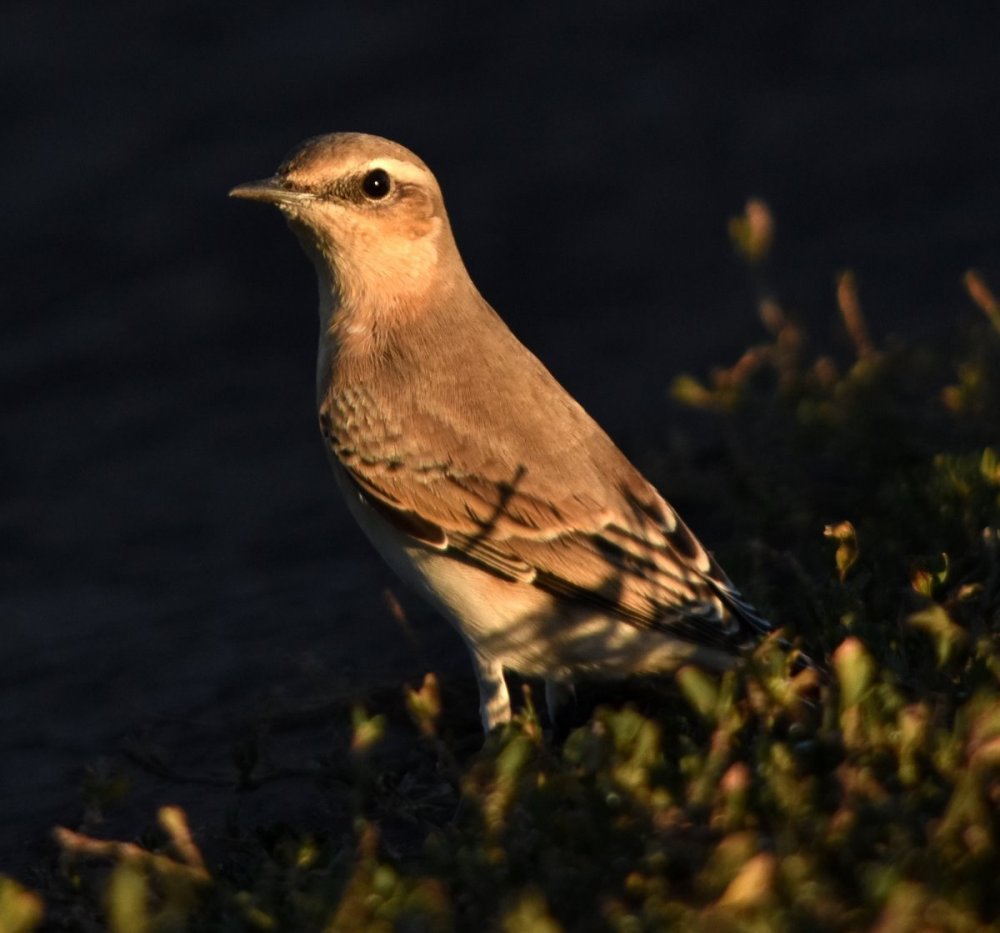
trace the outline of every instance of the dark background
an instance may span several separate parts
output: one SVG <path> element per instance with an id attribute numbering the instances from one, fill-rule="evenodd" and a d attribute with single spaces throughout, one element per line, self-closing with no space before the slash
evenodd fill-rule
<path id="1" fill-rule="evenodd" d="M 49 857 L 48 829 L 55 821 L 79 826 L 86 789 L 130 749 L 143 751 L 145 781 L 134 778 L 132 799 L 145 818 L 166 801 L 193 804 L 214 791 L 177 775 L 206 774 L 231 793 L 227 755 L 247 710 L 278 699 L 361 694 L 437 667 L 470 676 L 455 637 L 403 595 L 413 628 L 401 632 L 382 595 L 394 582 L 345 515 L 328 474 L 313 412 L 316 318 L 314 276 L 276 212 L 225 199 L 233 184 L 269 174 L 301 139 L 323 132 L 357 129 L 396 138 L 420 154 L 439 176 L 466 263 L 486 297 L 641 466 L 650 468 L 669 435 L 672 375 L 731 359 L 759 333 L 744 272 L 733 259 L 724 226 L 752 194 L 767 199 L 779 222 L 774 276 L 786 302 L 827 339 L 838 340 L 831 281 L 838 268 L 856 269 L 875 336 L 932 332 L 967 312 L 958 279 L 972 265 L 999 285 L 1000 161 L 996 7 L 862 3 L 675 3 L 575 4 L 571 16 L 539 3 L 410 5 L 316 2 L 99 4 L 7 0 L 0 10 L 3 103 L 0 397 L 2 440 L 0 519 L 0 868 L 30 879 L 30 864 Z M 303 800 L 277 794 L 268 804 L 272 818 L 292 819 Z M 150 777 L 150 747 L 165 765 Z"/>

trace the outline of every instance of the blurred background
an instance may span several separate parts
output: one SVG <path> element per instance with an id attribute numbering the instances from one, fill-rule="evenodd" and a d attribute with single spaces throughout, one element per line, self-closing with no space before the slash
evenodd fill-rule
<path id="1" fill-rule="evenodd" d="M 218 3 L 73 4 L 64 0 L 8 0 L 0 11 L 4 99 L 0 375 L 0 651 L 0 871 L 18 871 L 49 852 L 50 825 L 80 823 L 87 791 L 122 758 L 142 761 L 137 807 L 196 800 L 227 781 L 242 722 L 263 705 L 392 689 L 432 668 L 471 677 L 457 638 L 400 590 L 346 515 L 329 475 L 314 419 L 315 289 L 313 273 L 277 213 L 225 198 L 233 184 L 267 175 L 306 136 L 351 129 L 393 137 L 419 153 L 438 175 L 466 264 L 488 300 L 639 465 L 651 469 L 672 431 L 668 387 L 674 375 L 731 360 L 760 333 L 750 287 L 726 237 L 726 222 L 754 195 L 771 204 L 779 230 L 772 272 L 786 307 L 835 344 L 834 273 L 853 267 L 876 339 L 933 331 L 967 312 L 959 275 L 972 265 L 1000 284 L 1000 111 L 996 67 L 997 7 L 847 2 L 574 4 L 572 16 L 542 4 Z M 276 797 L 269 805 L 283 819 L 299 804 Z M 386 589 L 399 594 L 408 624 L 401 626 Z"/>

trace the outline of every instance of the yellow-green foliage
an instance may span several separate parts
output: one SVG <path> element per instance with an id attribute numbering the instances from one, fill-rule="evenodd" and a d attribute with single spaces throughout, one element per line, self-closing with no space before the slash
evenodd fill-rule
<path id="1" fill-rule="evenodd" d="M 356 710 L 351 756 L 357 819 L 354 841 L 346 848 L 314 827 L 296 827 L 263 844 L 254 866 L 197 883 L 200 860 L 174 843 L 175 860 L 191 868 L 168 884 L 163 861 L 142 861 L 133 850 L 102 851 L 118 863 L 107 884 L 107 916 L 112 929 L 343 930 L 742 930 L 984 930 L 1000 916 L 1000 329 L 995 302 L 980 278 L 968 282 L 986 316 L 934 346 L 902 344 L 880 349 L 868 333 L 853 276 L 838 280 L 837 298 L 854 352 L 844 362 L 808 352 L 808 337 L 769 296 L 760 302 L 769 340 L 705 382 L 686 376 L 675 384 L 675 397 L 724 430 L 711 458 L 697 464 L 679 455 L 670 465 L 670 497 L 692 505 L 721 502 L 733 533 L 720 555 L 747 592 L 820 667 L 803 669 L 779 637 L 765 640 L 744 670 L 719 677 L 683 668 L 668 695 L 603 706 L 560 745 L 546 739 L 532 707 L 470 757 L 441 736 L 443 702 L 433 678 L 404 701 L 415 722 L 410 750 L 381 756 L 386 720 Z M 758 203 L 732 233 L 759 275 L 774 232 Z M 29 930 L 36 906 L 20 889 L 0 887 L 0 906 Z M 380 824 L 405 816 L 417 838 L 407 852 L 384 844 Z M 385 790 L 386 773 L 418 774 L 407 795 Z"/>
<path id="2" fill-rule="evenodd" d="M 44 907 L 38 896 L 26 890 L 10 878 L 0 876 L 0 932 L 5 933 L 29 933 L 37 927 L 44 915 Z"/>

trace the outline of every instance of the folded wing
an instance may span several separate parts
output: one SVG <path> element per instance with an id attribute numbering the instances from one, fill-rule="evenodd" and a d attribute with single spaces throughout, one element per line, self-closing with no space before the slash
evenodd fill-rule
<path id="1" fill-rule="evenodd" d="M 461 473 L 442 463 L 414 474 L 403 465 L 389 470 L 386 465 L 349 458 L 343 463 L 365 499 L 403 532 L 433 548 L 447 552 L 507 579 L 538 587 L 594 607 L 636 625 L 661 630 L 694 642 L 736 652 L 750 646 L 771 627 L 741 596 L 720 567 L 671 508 L 637 472 L 602 486 L 601 498 L 591 492 L 544 498 L 532 492 L 529 471 L 516 469 L 506 481 Z"/>

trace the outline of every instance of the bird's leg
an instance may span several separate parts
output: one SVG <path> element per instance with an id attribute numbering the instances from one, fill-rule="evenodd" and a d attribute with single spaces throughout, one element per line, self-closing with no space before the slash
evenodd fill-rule
<path id="1" fill-rule="evenodd" d="M 576 693 L 574 684 L 570 681 L 550 680 L 545 680 L 545 698 L 554 740 L 559 741 L 567 735 L 572 724 L 576 710 Z"/>
<path id="2" fill-rule="evenodd" d="M 486 735 L 495 727 L 510 721 L 511 717 L 510 699 L 501 662 L 473 651 L 473 659 L 479 688 L 481 721 Z"/>

